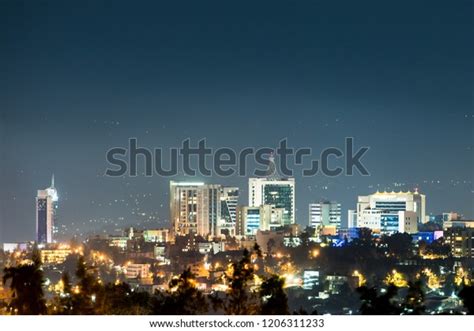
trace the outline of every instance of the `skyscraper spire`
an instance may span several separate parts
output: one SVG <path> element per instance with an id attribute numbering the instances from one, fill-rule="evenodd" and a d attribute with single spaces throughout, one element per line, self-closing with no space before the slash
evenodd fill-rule
<path id="1" fill-rule="evenodd" d="M 54 188 L 55 182 L 54 172 L 52 175 L 51 184 L 51 188 Z"/>
<path id="2" fill-rule="evenodd" d="M 268 166 L 267 171 L 265 177 L 269 179 L 277 179 L 278 175 L 279 175 L 277 170 L 275 160 L 274 153 L 272 152 L 269 157 L 268 162 Z"/>

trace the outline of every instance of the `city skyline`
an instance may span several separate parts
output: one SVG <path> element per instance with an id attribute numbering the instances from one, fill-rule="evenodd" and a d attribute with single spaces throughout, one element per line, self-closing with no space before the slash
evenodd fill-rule
<path id="1" fill-rule="evenodd" d="M 150 226 L 161 227 L 169 227 L 171 223 L 169 220 L 169 212 L 166 202 L 159 209 L 163 210 L 155 217 L 155 222 L 135 216 L 131 213 L 128 219 L 123 217 L 124 222 L 116 222 L 122 218 L 120 215 L 115 218 L 105 216 L 101 218 L 117 225 L 111 227 L 106 224 L 93 224 L 97 222 L 94 217 L 75 223 L 79 233 L 83 234 L 90 233 L 99 233 L 105 229 L 109 231 L 113 228 L 117 229 L 138 224 L 142 227 Z M 301 210 L 307 208 L 310 203 L 319 200 L 332 200 L 341 201 L 337 197 L 324 195 L 328 188 L 323 185 L 320 189 L 321 195 L 307 195 L 302 197 L 298 196 L 296 207 L 297 216 L 296 223 L 302 225 L 303 227 L 308 225 L 308 219 L 307 212 L 301 212 Z M 395 183 L 392 185 L 383 186 L 372 185 L 368 185 L 366 190 L 360 189 L 366 194 L 372 194 L 378 192 L 409 192 L 423 189 L 421 185 L 415 185 L 411 188 L 407 187 L 409 185 L 402 185 Z M 427 215 L 435 216 L 447 212 L 457 212 L 466 219 L 471 219 L 469 209 L 467 213 L 459 209 L 450 208 L 446 206 L 430 209 L 430 197 L 428 197 L 427 208 Z M 12 240 L 4 239 L 0 236 L 0 242 L 29 241 L 35 239 L 34 230 L 34 203 L 28 207 L 33 210 L 32 221 L 26 231 L 21 231 L 22 235 Z M 348 225 L 346 216 L 348 211 L 354 209 L 357 203 L 357 196 L 361 195 L 354 192 L 353 196 L 348 198 L 350 202 L 342 205 L 342 215 L 341 220 L 344 227 Z M 219 178 L 217 180 L 212 180 L 206 177 L 201 177 L 203 182 L 210 185 L 219 185 L 230 186 L 225 184 L 227 180 L 232 183 L 236 183 L 235 179 L 231 178 Z M 233 184 L 240 189 L 239 205 L 246 205 L 248 189 L 246 185 L 241 186 Z M 61 223 L 62 219 L 71 219 L 71 216 L 66 214 L 64 210 L 59 210 L 59 216 L 61 220 L 58 225 L 65 225 L 72 229 L 71 224 L 66 223 Z M 150 193 L 139 193 L 130 196 L 131 200 L 151 197 Z M 73 230 L 69 230 L 66 235 L 71 237 L 78 234 Z M 168 192 L 162 192 L 164 197 L 168 198 Z M 247 179 L 243 177 L 244 184 L 247 184 Z M 148 209 L 152 213 L 157 212 L 152 209 Z M 166 177 L 160 180 L 169 181 Z M 31 233 L 25 237 L 24 233 Z M 92 218 L 94 223 L 89 222 Z M 65 203 L 66 201 L 61 201 L 61 204 Z M 137 178 L 130 178 L 132 181 Z M 109 206 L 114 205 L 109 202 Z M 433 184 L 437 183 L 429 183 L 428 185 Z M 122 202 L 126 204 L 124 199 Z"/>
<path id="2" fill-rule="evenodd" d="M 37 212 L 35 238 L 16 241 L 12 240 L 7 242 L 23 242 L 52 243 L 73 238 L 85 238 L 90 235 L 120 231 L 128 227 L 140 229 L 168 229 L 174 235 L 187 235 L 192 233 L 205 237 L 218 238 L 221 230 L 229 231 L 228 235 L 235 236 L 239 227 L 235 212 L 242 208 L 256 209 L 267 214 L 256 219 L 258 229 L 262 230 L 273 229 L 296 223 L 302 229 L 309 227 L 316 229 L 320 226 L 337 231 L 353 228 L 368 228 L 385 233 L 406 232 L 410 234 L 418 232 L 416 224 L 425 224 L 438 218 L 438 221 L 446 222 L 445 217 L 468 220 L 464 215 L 452 210 L 436 214 L 427 212 L 426 207 L 426 196 L 416 188 L 412 191 L 375 191 L 366 196 L 360 195 L 354 197 L 354 205 L 341 212 L 341 204 L 337 201 L 322 200 L 318 202 L 310 202 L 307 206 L 309 213 L 302 223 L 295 220 L 288 222 L 288 213 L 281 201 L 272 197 L 273 192 L 265 190 L 266 185 L 273 187 L 279 186 L 286 187 L 291 184 L 291 193 L 297 186 L 293 177 L 274 177 L 279 174 L 275 172 L 271 177 L 248 177 L 248 199 L 240 194 L 243 190 L 239 187 L 234 187 L 219 183 L 200 182 L 191 180 L 181 181 L 169 181 L 170 204 L 169 215 L 169 222 L 161 223 L 152 222 L 116 224 L 109 228 L 96 229 L 92 227 L 85 231 L 64 230 L 64 225 L 56 222 L 59 201 L 59 194 L 55 186 L 54 173 L 52 177 L 50 186 L 43 190 L 39 190 L 36 198 Z M 413 218 L 414 230 L 408 230 L 401 225 L 396 231 L 389 231 L 382 226 L 380 218 L 395 215 L 404 210 Z M 180 211 L 185 205 L 192 209 L 192 215 L 178 221 Z M 267 222 L 274 222 L 276 217 L 280 220 L 273 225 L 269 223 L 262 228 L 262 224 L 258 225 L 263 216 Z M 295 196 L 289 193 L 291 209 L 297 205 Z M 180 222 L 192 228 L 184 231 L 177 230 Z M 400 214 L 395 221 L 398 227 L 398 217 L 405 218 L 405 214 Z M 261 191 L 255 199 L 255 191 Z M 183 207 L 178 200 L 184 199 Z M 208 204 L 209 210 L 201 208 Z M 368 214 L 359 213 L 365 209 Z M 41 233 L 39 224 L 43 224 Z M 226 205 L 221 205 L 225 199 Z M 173 214 L 178 218 L 173 220 Z M 269 168 L 275 167 L 269 164 Z M 42 214 L 44 219 L 40 220 Z"/>
<path id="3" fill-rule="evenodd" d="M 398 327 L 445 329 L 467 323 L 474 311 L 474 2 L 470 0 L 395 1 L 365 0 L 184 1 L 70 0 L 0 0 L 0 324 L 8 329 L 41 325 L 32 315 L 50 315 L 48 328 L 65 327 L 78 316 L 84 323 L 72 323 L 73 327 L 158 328 L 300 329 L 345 327 L 340 315 L 360 315 L 349 325 L 356 330 L 381 328 L 373 319 Z M 405 315 L 423 315 L 413 321 Z"/>

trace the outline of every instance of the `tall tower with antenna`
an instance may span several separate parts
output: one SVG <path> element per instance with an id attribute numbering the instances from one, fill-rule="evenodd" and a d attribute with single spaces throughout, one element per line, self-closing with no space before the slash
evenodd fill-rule
<path id="1" fill-rule="evenodd" d="M 58 200 L 58 194 L 54 184 L 55 179 L 53 173 L 51 180 L 51 186 L 43 190 L 38 190 L 36 198 L 36 240 L 38 244 L 54 243 L 55 224 L 55 219 Z"/>
<path id="2" fill-rule="evenodd" d="M 276 165 L 275 161 L 275 157 L 273 152 L 272 152 L 269 157 L 268 162 L 269 160 L 267 172 L 264 177 L 265 177 L 270 180 L 277 180 L 279 176 Z"/>

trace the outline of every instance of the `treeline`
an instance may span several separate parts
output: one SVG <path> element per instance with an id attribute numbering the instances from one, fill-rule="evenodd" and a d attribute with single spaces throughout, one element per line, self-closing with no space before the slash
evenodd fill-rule
<path id="1" fill-rule="evenodd" d="M 306 314 L 318 314 L 315 310 L 308 311 L 301 309 L 292 313 L 288 306 L 288 299 L 284 289 L 284 279 L 275 274 L 260 280 L 259 286 L 255 285 L 255 270 L 252 261 L 256 255 L 261 256 L 260 249 L 256 245 L 252 251 L 245 250 L 241 259 L 231 265 L 230 272 L 224 274 L 225 280 L 229 288 L 225 293 L 220 292 L 210 295 L 206 295 L 198 289 L 194 276 L 188 269 L 170 281 L 168 290 L 151 293 L 133 290 L 128 284 L 123 282 L 102 284 L 95 276 L 93 268 L 87 265 L 83 257 L 79 258 L 76 269 L 74 284 L 68 273 L 63 273 L 61 281 L 61 291 L 50 300 L 45 300 L 44 287 L 44 279 L 39 252 L 34 249 L 31 264 L 25 264 L 4 268 L 3 283 L 9 286 L 11 291 L 11 298 L 1 313 L 12 314 L 91 315 L 146 314 L 161 315 L 225 314 L 240 315 L 264 314 L 269 315 Z M 373 287 L 362 286 L 357 289 L 361 302 L 359 313 L 364 314 L 422 314 L 426 312 L 424 304 L 425 297 L 420 282 L 410 283 L 405 299 L 400 300 L 397 295 L 398 289 L 394 286 L 390 286 L 382 293 Z M 474 314 L 474 287 L 465 285 L 459 294 L 468 313 Z"/>
<path id="2" fill-rule="evenodd" d="M 231 273 L 224 275 L 230 289 L 225 295 L 206 295 L 197 288 L 197 283 L 194 276 L 189 269 L 185 270 L 177 277 L 171 280 L 167 291 L 151 294 L 147 292 L 134 290 L 126 283 L 120 282 L 103 284 L 95 277 L 93 268 L 87 265 L 83 257 L 79 257 L 75 274 L 76 282 L 73 284 L 68 273 L 63 273 L 61 281 L 62 287 L 60 293 L 54 296 L 53 300 L 46 301 L 44 293 L 44 279 L 39 252 L 34 249 L 31 264 L 24 264 L 4 269 L 3 283 L 9 285 L 12 294 L 11 299 L 3 313 L 36 315 L 41 314 L 76 315 L 151 314 L 182 315 L 205 314 L 289 314 L 288 301 L 284 288 L 284 280 L 275 275 L 262 280 L 258 288 L 254 288 L 254 265 L 252 261 L 252 255 L 261 255 L 257 245 L 252 252 L 245 250 L 241 260 L 232 264 Z"/>

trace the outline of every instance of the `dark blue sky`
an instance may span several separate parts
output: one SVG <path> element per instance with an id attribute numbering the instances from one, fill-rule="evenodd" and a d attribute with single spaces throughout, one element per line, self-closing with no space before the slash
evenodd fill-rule
<path id="1" fill-rule="evenodd" d="M 164 226 L 168 217 L 168 179 L 153 177 L 110 179 L 102 176 L 106 168 L 105 153 L 112 146 L 125 146 L 129 137 L 138 137 L 140 144 L 151 148 L 177 146 L 187 137 L 197 140 L 205 137 L 213 147 L 274 146 L 286 136 L 293 147 L 312 147 L 317 154 L 324 147 L 343 146 L 344 137 L 353 136 L 358 146 L 372 147 L 364 160 L 372 176 L 297 178 L 297 218 L 299 223 L 307 224 L 307 203 L 324 198 L 341 201 L 344 211 L 355 206 L 357 195 L 385 189 L 406 190 L 418 187 L 427 195 L 428 213 L 457 210 L 470 218 L 474 217 L 473 180 L 474 159 L 473 64 L 473 1 L 261 1 L 236 2 L 180 1 L 159 4 L 155 1 L 4 1 L 0 2 L 0 242 L 34 239 L 34 198 L 37 190 L 48 186 L 51 174 L 55 172 L 60 196 L 59 221 L 72 229 L 88 230 L 101 229 L 105 221 L 120 225 L 136 223 L 152 216 L 156 226 Z M 245 203 L 247 190 L 246 178 L 207 179 L 207 181 L 240 186 Z"/>

